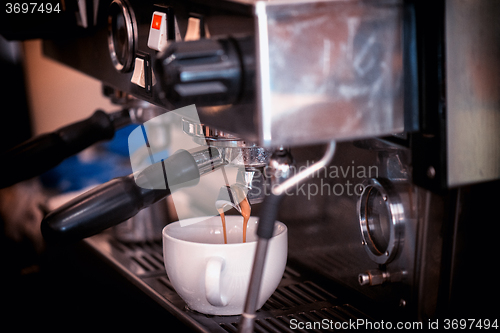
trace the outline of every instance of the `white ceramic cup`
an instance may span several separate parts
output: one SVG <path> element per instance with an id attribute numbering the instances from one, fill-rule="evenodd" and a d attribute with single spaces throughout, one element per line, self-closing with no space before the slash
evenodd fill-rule
<path id="1" fill-rule="evenodd" d="M 226 216 L 226 223 L 228 244 L 224 244 L 222 223 L 220 216 L 195 218 L 201 222 L 192 224 L 194 219 L 185 220 L 187 226 L 181 227 L 180 222 L 175 222 L 168 225 L 163 229 L 163 250 L 165 267 L 169 278 L 174 288 L 190 309 L 206 314 L 217 315 L 233 315 L 242 314 L 249 283 L 257 241 L 256 230 L 258 218 L 250 217 L 247 228 L 247 243 L 242 242 L 243 217 L 239 216 Z M 282 222 L 276 222 L 273 236 L 269 242 L 268 250 L 259 297 L 258 308 L 262 307 L 278 286 L 285 270 L 287 255 L 287 228 Z"/>

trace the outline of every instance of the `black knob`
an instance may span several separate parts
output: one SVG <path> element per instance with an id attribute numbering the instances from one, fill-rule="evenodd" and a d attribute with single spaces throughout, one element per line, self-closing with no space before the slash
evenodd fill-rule
<path id="1" fill-rule="evenodd" d="M 160 98 L 174 107 L 180 107 L 192 104 L 199 106 L 208 106 L 232 104 L 238 101 L 242 96 L 245 72 L 241 55 L 241 42 L 233 38 L 203 39 L 195 41 L 181 42 L 174 42 L 168 48 L 158 55 L 155 65 L 155 72 L 159 78 L 161 89 L 159 93 Z M 250 39 L 246 38 L 245 43 Z"/>

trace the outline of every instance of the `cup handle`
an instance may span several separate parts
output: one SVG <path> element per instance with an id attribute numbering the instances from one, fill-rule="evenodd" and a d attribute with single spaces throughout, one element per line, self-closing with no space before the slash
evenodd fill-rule
<path id="1" fill-rule="evenodd" d="M 211 257 L 208 261 L 206 266 L 205 279 L 205 288 L 207 301 L 214 306 L 221 307 L 226 306 L 228 302 L 226 298 L 221 295 L 221 273 L 224 268 L 225 262 L 223 258 L 219 257 Z"/>

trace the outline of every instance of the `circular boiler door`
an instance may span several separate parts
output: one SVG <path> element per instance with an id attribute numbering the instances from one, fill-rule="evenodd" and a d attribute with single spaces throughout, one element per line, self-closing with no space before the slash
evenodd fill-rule
<path id="1" fill-rule="evenodd" d="M 396 255 L 402 239 L 402 233 L 404 221 L 404 210 L 400 197 L 389 180 L 372 178 L 364 182 L 364 189 L 358 201 L 358 216 L 362 240 L 365 249 L 371 259 L 378 264 L 385 264 L 390 262 Z"/>
<path id="2" fill-rule="evenodd" d="M 111 60 L 116 70 L 122 72 L 129 72 L 132 67 L 134 57 L 137 31 L 135 17 L 131 8 L 126 0 L 114 0 L 110 5 L 108 19 L 108 44 Z"/>

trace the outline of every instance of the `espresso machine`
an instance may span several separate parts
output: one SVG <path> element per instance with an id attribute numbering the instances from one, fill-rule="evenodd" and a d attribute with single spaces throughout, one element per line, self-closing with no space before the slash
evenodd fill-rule
<path id="1" fill-rule="evenodd" d="M 139 176 L 123 177 L 100 186 L 65 207 L 49 213 L 41 224 L 48 242 L 82 241 L 89 250 L 192 330 L 204 332 L 290 332 L 301 323 L 328 322 L 325 331 L 349 327 L 341 323 L 420 323 L 424 329 L 436 320 L 456 318 L 495 321 L 495 299 L 499 296 L 497 284 L 485 278 L 494 268 L 494 205 L 499 199 L 497 188 L 500 175 L 500 100 L 497 93 L 500 86 L 500 28 L 496 22 L 500 6 L 495 0 L 468 1 L 444 0 L 430 4 L 409 0 L 278 1 L 230 0 L 205 1 L 133 0 L 62 1 L 60 17 L 42 33 L 44 55 L 103 82 L 103 92 L 120 106 L 115 113 L 97 112 L 89 119 L 57 132 L 72 147 L 63 152 L 59 145 L 54 160 L 60 160 L 96 142 L 113 137 L 114 130 L 128 123 L 146 124 L 150 120 L 194 104 L 195 116 L 172 116 L 172 126 L 206 148 L 200 151 L 189 151 L 194 160 L 180 154 L 151 165 Z M 260 311 L 251 310 L 252 285 L 248 293 L 249 311 L 240 316 L 207 316 L 188 309 L 171 285 L 164 270 L 159 236 L 125 241 L 107 229 L 132 218 L 173 192 L 168 187 L 192 181 L 220 166 L 231 164 L 239 167 L 237 179 L 256 215 L 284 222 L 289 228 L 288 264 L 280 286 Z M 11 38 L 28 38 L 41 32 L 22 26 Z M 158 182 L 164 185 L 126 192 L 139 181 Z M 162 183 L 163 171 L 175 169 L 177 180 Z M 42 171 L 30 169 L 19 172 L 19 181 Z M 256 262 L 265 260 L 265 239 L 256 256 Z M 34 157 L 14 151 L 22 162 Z M 51 26 L 64 23 L 65 34 Z M 258 286 L 258 268 L 250 281 Z M 228 200 L 238 210 L 237 201 Z"/>

